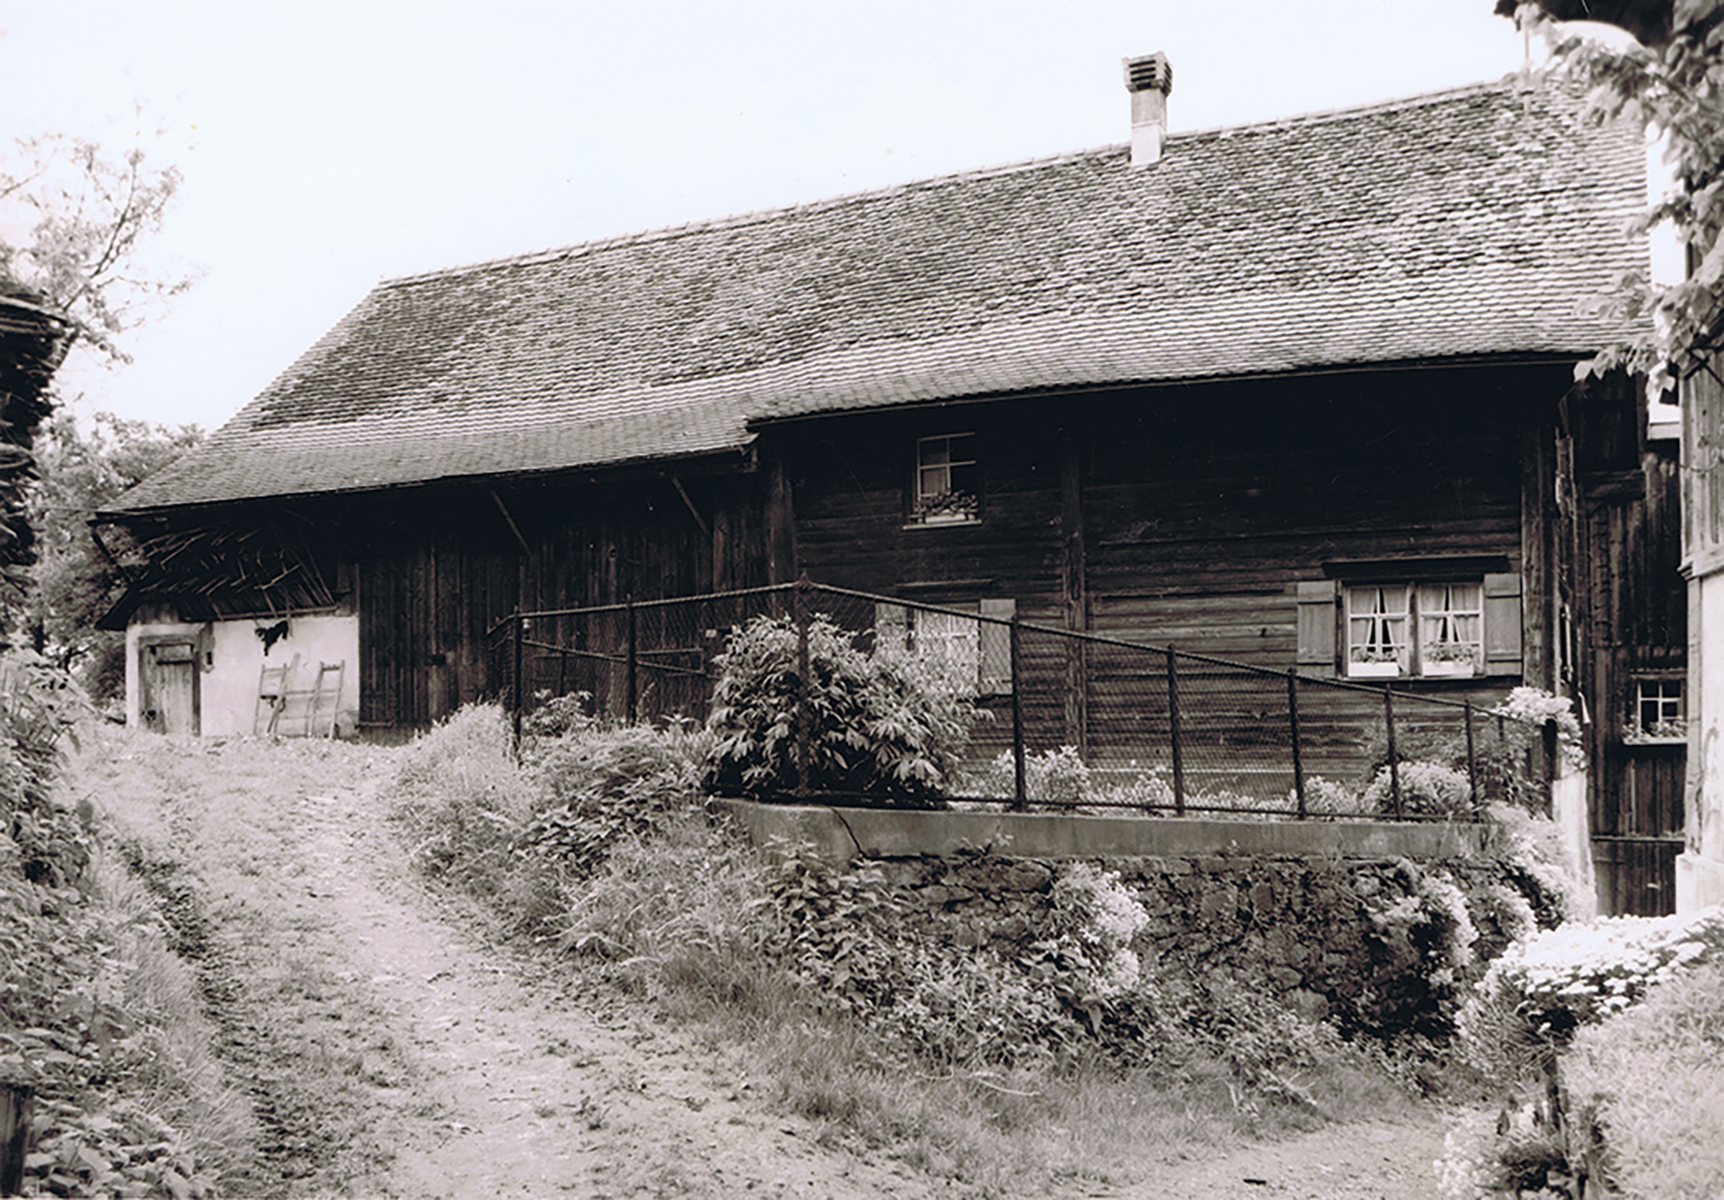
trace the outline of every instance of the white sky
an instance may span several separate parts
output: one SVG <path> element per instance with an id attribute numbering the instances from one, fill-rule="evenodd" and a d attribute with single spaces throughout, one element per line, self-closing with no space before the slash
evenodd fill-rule
<path id="1" fill-rule="evenodd" d="M 1174 133 L 1360 103 L 1495 78 L 1523 66 L 1523 39 L 1487 0 L 1239 0 L 1223 4 L 1096 0 L 873 0 L 864 6 L 792 0 L 612 2 L 294 0 L 291 4 L 114 0 L 0 0 L 0 137 L 56 132 L 96 137 L 114 152 L 135 144 L 141 104 L 148 161 L 179 166 L 185 185 L 150 255 L 206 271 L 166 315 L 124 338 L 135 365 L 115 371 L 78 370 L 63 381 L 84 395 L 79 410 L 219 426 L 384 278 L 1127 140 L 1130 120 L 1120 58 L 1162 49 L 1175 67 L 1169 122 Z"/>

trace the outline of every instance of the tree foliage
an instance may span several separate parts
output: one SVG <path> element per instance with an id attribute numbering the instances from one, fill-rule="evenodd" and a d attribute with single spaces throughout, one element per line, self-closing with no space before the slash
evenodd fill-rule
<path id="1" fill-rule="evenodd" d="M 136 146 L 115 158 L 95 142 L 55 134 L 14 140 L 12 153 L 0 160 L 0 280 L 9 279 L 41 296 L 46 304 L 74 322 L 81 346 L 112 362 L 130 361 L 119 342 L 120 335 L 149 317 L 161 302 L 186 290 L 194 282 L 192 275 L 137 270 L 136 256 L 142 242 L 158 230 L 182 179 L 176 167 L 150 168 L 143 150 Z"/>
<path id="2" fill-rule="evenodd" d="M 38 439 L 37 456 L 41 480 L 30 502 L 29 513 L 36 532 L 38 557 L 34 570 L 35 587 L 26 607 L 26 625 L 38 651 L 63 667 L 74 670 L 92 694 L 102 699 L 123 684 L 122 637 L 95 629 L 94 624 L 123 588 L 123 573 L 95 541 L 88 519 L 124 492 L 198 443 L 204 435 L 197 425 L 168 426 L 97 413 L 85 432 L 69 412 L 62 411 L 54 417 Z"/>
<path id="3" fill-rule="evenodd" d="M 1517 19 L 1543 33 L 1551 46 L 1553 66 L 1588 85 L 1592 110 L 1602 116 L 1644 120 L 1660 137 L 1675 185 L 1636 221 L 1640 233 L 1669 221 L 1685 249 L 1690 267 L 1684 280 L 1658 286 L 1643 275 L 1621 280 L 1617 297 L 1626 315 L 1651 314 L 1650 333 L 1601 351 L 1582 371 L 1596 375 L 1621 366 L 1646 373 L 1664 385 L 1698 367 L 1724 334 L 1724 219 L 1724 0 L 1538 0 L 1518 6 Z M 1640 40 L 1628 45 L 1608 46 L 1565 23 L 1574 19 L 1606 22 L 1624 29 Z M 1499 0 L 1497 12 L 1511 10 L 1515 0 Z"/>

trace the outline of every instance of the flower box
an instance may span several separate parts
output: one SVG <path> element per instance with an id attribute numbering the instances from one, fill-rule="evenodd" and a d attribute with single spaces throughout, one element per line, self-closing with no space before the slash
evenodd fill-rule
<path id="1" fill-rule="evenodd" d="M 1476 674 L 1475 663 L 1470 659 L 1428 660 L 1422 663 L 1421 671 L 1424 677 L 1468 678 Z"/>
<path id="2" fill-rule="evenodd" d="M 1347 672 L 1348 676 L 1354 678 L 1389 678 L 1398 677 L 1401 672 L 1399 662 L 1390 661 L 1349 662 Z"/>

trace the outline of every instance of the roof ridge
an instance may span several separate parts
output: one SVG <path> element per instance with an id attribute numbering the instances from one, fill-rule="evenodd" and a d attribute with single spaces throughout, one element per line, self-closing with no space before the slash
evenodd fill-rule
<path id="1" fill-rule="evenodd" d="M 1261 120 L 1220 125 L 1168 134 L 1170 143 L 1181 138 L 1202 137 L 1251 129 L 1272 129 L 1293 125 L 1317 123 L 1381 112 L 1409 109 L 1459 98 L 1463 96 L 1505 91 L 1508 86 L 1529 79 L 1523 71 L 1511 71 L 1496 79 L 1446 87 L 1382 100 L 1289 114 Z M 1539 71 L 1526 86 L 1528 92 L 1544 90 L 1545 72 Z"/>
<path id="2" fill-rule="evenodd" d="M 792 213 L 817 213 L 858 202 L 951 185 L 1127 151 L 1128 140 L 1069 151 L 977 167 L 803 201 L 689 221 L 386 278 L 376 286 L 384 288 L 458 276 L 507 266 L 539 264 L 627 245 L 648 244 L 693 234 L 734 229 L 775 220 Z M 1503 90 L 1507 82 L 1524 78 L 1522 72 L 1511 72 L 1500 78 L 1400 97 L 1255 121 L 1221 125 L 1169 134 L 1168 143 L 1256 129 L 1268 130 L 1432 104 L 1470 94 Z"/>

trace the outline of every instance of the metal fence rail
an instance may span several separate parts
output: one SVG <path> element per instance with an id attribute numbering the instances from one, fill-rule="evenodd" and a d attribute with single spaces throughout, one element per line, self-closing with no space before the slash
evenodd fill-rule
<path id="1" fill-rule="evenodd" d="M 1461 700 L 1379 684 L 1304 675 L 1025 620 L 1005 603 L 956 608 L 804 582 L 676 599 L 514 614 L 492 630 L 493 678 L 506 679 L 518 737 L 524 716 L 548 696 L 585 693 L 596 716 L 623 721 L 677 717 L 705 720 L 728 635 L 759 616 L 789 620 L 805 644 L 811 622 L 829 621 L 866 653 L 894 657 L 971 698 L 978 712 L 963 770 L 949 785 L 954 798 L 1009 807 L 1206 814 L 1252 814 L 1290 818 L 1367 816 L 1403 820 L 1455 819 L 1456 805 L 1431 805 L 1432 780 L 1453 790 L 1458 773 L 1471 811 L 1530 784 L 1547 799 L 1556 757 L 1556 725 L 1531 726 Z M 804 790 L 799 795 L 836 802 L 865 799 Z"/>

